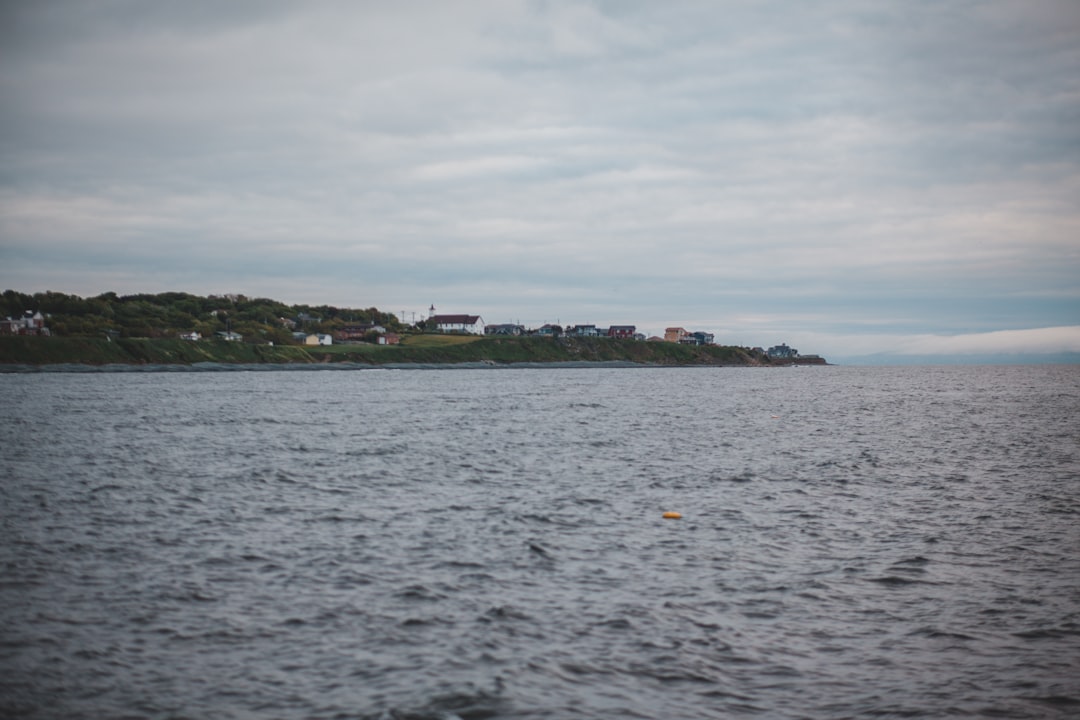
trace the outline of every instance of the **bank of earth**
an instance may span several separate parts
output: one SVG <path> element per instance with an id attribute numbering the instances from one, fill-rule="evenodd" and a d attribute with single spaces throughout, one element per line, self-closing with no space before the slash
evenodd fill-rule
<path id="1" fill-rule="evenodd" d="M 762 366 L 784 364 L 768 358 L 763 352 L 732 346 L 694 346 L 663 342 L 647 342 L 606 338 L 500 338 L 460 335 L 415 335 L 406 337 L 400 345 L 346 344 L 327 346 L 303 346 L 261 345 L 220 340 L 190 341 L 177 339 L 54 337 L 0 337 L 0 363 L 38 366 L 56 364 L 102 365 L 111 364 L 139 364 L 192 365 L 198 363 L 330 363 L 345 362 L 371 365 L 485 363 L 497 364 L 583 362 L 628 362 L 645 365 L 674 366 Z"/>

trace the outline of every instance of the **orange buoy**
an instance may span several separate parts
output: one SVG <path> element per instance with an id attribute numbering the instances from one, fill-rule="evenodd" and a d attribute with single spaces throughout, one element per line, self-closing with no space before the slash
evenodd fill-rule
<path id="1" fill-rule="evenodd" d="M 667 519 L 681 519 L 682 517 L 681 513 L 673 511 L 663 512 L 662 518 Z"/>

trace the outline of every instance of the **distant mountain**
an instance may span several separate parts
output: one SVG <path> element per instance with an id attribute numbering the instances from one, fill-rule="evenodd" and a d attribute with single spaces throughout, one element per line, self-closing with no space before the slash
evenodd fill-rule
<path id="1" fill-rule="evenodd" d="M 830 364 L 837 365 L 882 366 L 887 365 L 1006 365 L 1031 364 L 1080 364 L 1080 353 L 1070 352 L 1043 354 L 1024 353 L 1014 354 L 974 354 L 952 355 L 916 355 L 878 354 L 842 357 L 830 356 Z"/>

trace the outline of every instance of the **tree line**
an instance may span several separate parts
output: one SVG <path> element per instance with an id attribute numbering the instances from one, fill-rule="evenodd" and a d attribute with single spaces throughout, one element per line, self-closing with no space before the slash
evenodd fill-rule
<path id="1" fill-rule="evenodd" d="M 109 292 L 87 298 L 52 291 L 27 294 L 5 289 L 0 302 L 0 316 L 19 317 L 25 312 L 42 312 L 52 336 L 88 336 L 117 335 L 122 337 L 172 338 L 184 333 L 197 332 L 205 338 L 226 330 L 241 334 L 249 342 L 295 343 L 293 332 L 330 334 L 346 326 L 369 323 L 378 324 L 394 331 L 401 330 L 400 320 L 392 313 L 383 312 L 374 307 L 363 309 L 343 308 L 327 305 L 289 305 L 267 298 L 253 298 L 240 294 L 200 296 L 182 292 L 124 295 Z"/>

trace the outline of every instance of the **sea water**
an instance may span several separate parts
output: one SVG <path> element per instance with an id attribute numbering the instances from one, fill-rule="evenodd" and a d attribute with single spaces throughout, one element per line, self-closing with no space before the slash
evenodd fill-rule
<path id="1" fill-rule="evenodd" d="M 634 368 L 71 374 L 0 374 L 0 716 L 28 718 L 369 718 L 373 719 L 612 718 L 1076 717 L 1080 712 L 1080 366 L 977 367 Z"/>

